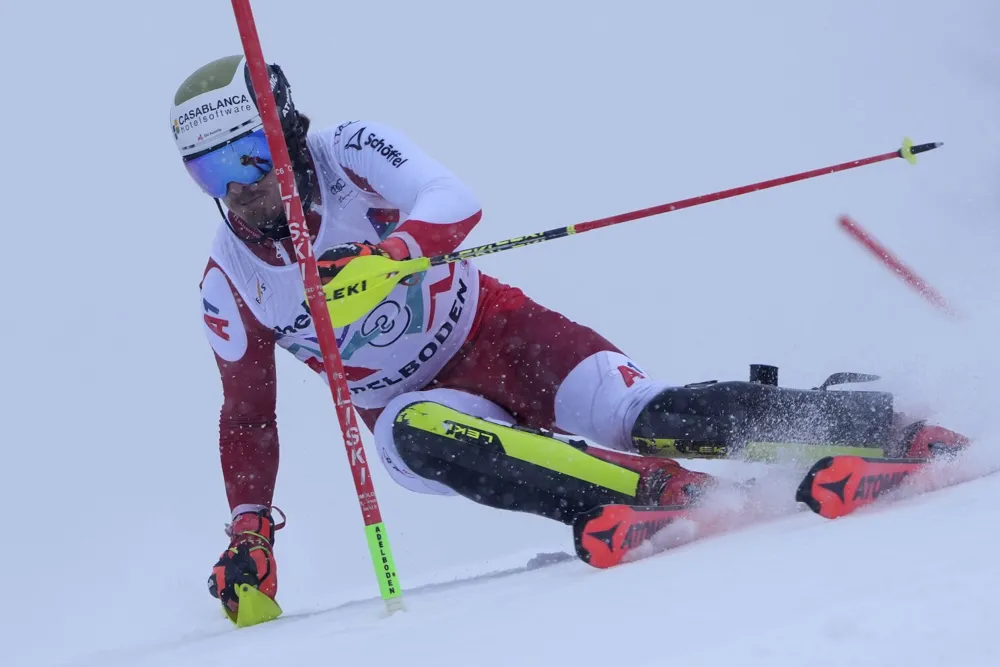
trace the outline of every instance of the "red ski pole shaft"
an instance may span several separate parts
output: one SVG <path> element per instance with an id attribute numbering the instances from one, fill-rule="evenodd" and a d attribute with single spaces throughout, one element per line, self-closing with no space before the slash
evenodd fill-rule
<path id="1" fill-rule="evenodd" d="M 395 567 L 363 447 L 344 370 L 321 282 L 301 203 L 297 191 L 293 169 L 269 82 L 269 76 L 259 40 L 249 0 L 232 0 L 233 7 L 273 162 L 278 181 L 296 257 L 304 285 L 307 301 L 322 353 L 324 368 L 335 406 L 366 529 L 369 547 L 382 595 L 390 612 L 399 608 L 401 590 L 396 579 Z"/>
<path id="2" fill-rule="evenodd" d="M 915 155 L 932 150 L 943 145 L 939 142 L 914 145 L 907 139 L 902 148 L 882 154 L 725 190 L 586 222 L 536 233 L 525 236 L 475 247 L 431 258 L 430 265 L 438 265 L 490 254 L 606 227 L 700 205 L 782 185 L 864 166 L 896 158 L 903 158 L 915 164 Z"/>

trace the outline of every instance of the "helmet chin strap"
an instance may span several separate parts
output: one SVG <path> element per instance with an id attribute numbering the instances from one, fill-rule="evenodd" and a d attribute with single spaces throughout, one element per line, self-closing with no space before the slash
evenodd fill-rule
<path id="1" fill-rule="evenodd" d="M 245 242 L 261 244 L 270 241 L 277 243 L 285 239 L 290 237 L 290 233 L 285 215 L 283 210 L 276 219 L 264 225 L 258 226 L 257 230 L 259 233 L 256 237 L 244 235 L 246 233 L 241 233 L 234 228 L 229 218 L 224 211 L 220 199 L 216 198 L 214 200 L 221 215 L 226 225 L 235 236 Z"/>
<path id="2" fill-rule="evenodd" d="M 295 111 L 292 116 L 291 125 L 287 130 L 283 128 L 303 211 L 309 213 L 316 178 L 315 169 L 307 148 L 306 137 L 309 123 L 308 118 Z M 227 226 L 237 237 L 246 242 L 260 244 L 270 241 L 277 243 L 291 236 L 287 220 L 283 209 L 275 219 L 257 227 L 259 235 L 255 237 L 248 237 L 239 233 L 232 225 L 228 217 L 223 210 L 220 199 L 215 198 L 216 205 Z M 263 172 L 264 171 L 255 160 L 254 165 Z M 280 69 L 275 64 L 274 68 L 280 73 Z"/>

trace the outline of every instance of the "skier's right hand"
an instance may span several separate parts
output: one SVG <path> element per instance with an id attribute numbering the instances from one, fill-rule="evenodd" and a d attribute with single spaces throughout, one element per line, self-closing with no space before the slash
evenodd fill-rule
<path id="1" fill-rule="evenodd" d="M 331 281 L 349 262 L 358 257 L 376 255 L 388 256 L 388 253 L 377 245 L 361 242 L 350 242 L 336 245 L 328 249 L 319 256 L 317 263 L 321 282 L 324 286 Z"/>

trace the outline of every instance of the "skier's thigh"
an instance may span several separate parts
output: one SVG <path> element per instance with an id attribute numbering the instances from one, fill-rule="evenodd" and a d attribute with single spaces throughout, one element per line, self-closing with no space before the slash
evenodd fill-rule
<path id="1" fill-rule="evenodd" d="M 515 423 L 513 417 L 498 405 L 480 396 L 457 390 L 441 388 L 405 393 L 391 400 L 377 420 L 374 427 L 374 439 L 381 458 L 391 477 L 402 486 L 415 492 L 444 495 L 455 495 L 454 491 L 440 483 L 417 476 L 404 462 L 398 451 L 393 438 L 393 424 L 400 411 L 408 405 L 421 401 L 429 401 L 441 404 L 471 416 Z"/>

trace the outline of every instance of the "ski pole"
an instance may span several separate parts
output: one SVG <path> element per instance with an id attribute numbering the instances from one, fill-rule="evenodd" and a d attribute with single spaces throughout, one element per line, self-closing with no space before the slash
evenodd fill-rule
<path id="1" fill-rule="evenodd" d="M 387 611 L 391 613 L 402 608 L 402 591 L 398 582 L 393 558 L 364 451 L 342 362 L 323 293 L 315 256 L 306 227 L 301 203 L 296 188 L 293 170 L 269 83 L 269 78 L 249 0 L 232 0 L 233 7 L 266 135 L 279 183 L 293 246 L 304 284 L 305 292 L 322 353 L 324 368 L 333 398 L 364 522 L 370 554 Z"/>
<path id="2" fill-rule="evenodd" d="M 892 272 L 915 290 L 928 302 L 953 318 L 958 316 L 944 297 L 893 254 L 882 244 L 850 217 L 843 215 L 838 218 L 838 223 L 841 228 Z"/>
<path id="3" fill-rule="evenodd" d="M 389 294 L 398 282 L 408 276 L 439 265 L 492 254 L 653 216 L 671 212 L 778 186 L 864 166 L 896 158 L 902 158 L 916 165 L 916 155 L 940 147 L 943 143 L 937 142 L 916 145 L 907 137 L 899 149 L 878 155 L 690 198 L 590 221 L 548 230 L 437 256 L 397 261 L 375 255 L 356 258 L 350 262 L 323 288 L 328 301 L 334 326 L 344 326 L 361 318 Z"/>
<path id="4" fill-rule="evenodd" d="M 916 165 L 915 155 L 932 150 L 943 144 L 938 142 L 915 145 L 907 138 L 900 149 L 874 156 L 730 189 L 586 222 L 536 233 L 527 236 L 484 245 L 431 258 L 430 265 L 434 266 L 489 254 L 598 229 L 742 195 L 824 175 L 856 168 L 895 158 L 902 158 Z"/>

